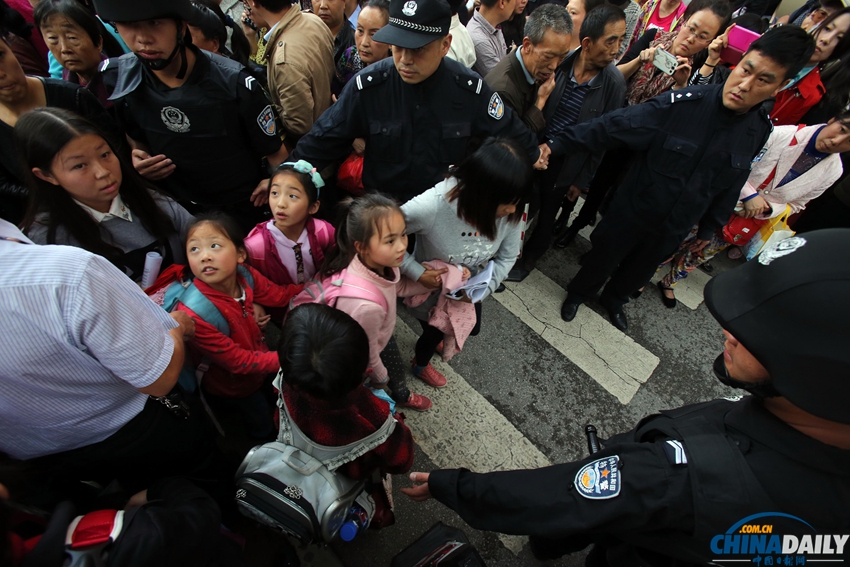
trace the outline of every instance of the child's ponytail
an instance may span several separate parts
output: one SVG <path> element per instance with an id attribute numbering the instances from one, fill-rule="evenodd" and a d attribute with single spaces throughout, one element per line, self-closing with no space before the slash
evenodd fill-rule
<path id="1" fill-rule="evenodd" d="M 354 199 L 350 198 L 343 201 L 340 204 L 342 218 L 336 231 L 336 246 L 326 257 L 320 272 L 322 277 L 327 277 L 339 272 L 348 266 L 354 258 L 356 254 L 355 242 L 367 243 L 380 229 L 381 223 L 393 213 L 403 214 L 397 203 L 388 197 L 377 193 L 372 193 Z"/>

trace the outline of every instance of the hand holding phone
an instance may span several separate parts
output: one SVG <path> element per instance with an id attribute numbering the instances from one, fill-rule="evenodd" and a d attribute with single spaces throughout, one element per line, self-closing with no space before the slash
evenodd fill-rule
<path id="1" fill-rule="evenodd" d="M 679 65 L 679 63 L 676 57 L 662 48 L 658 47 L 655 51 L 653 59 L 653 65 L 668 76 L 672 76 Z"/>

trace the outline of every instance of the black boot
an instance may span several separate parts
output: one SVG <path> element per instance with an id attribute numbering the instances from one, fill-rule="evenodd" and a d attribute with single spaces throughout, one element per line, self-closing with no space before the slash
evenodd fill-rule
<path id="1" fill-rule="evenodd" d="M 579 230 L 584 227 L 579 226 L 574 222 L 564 234 L 555 241 L 554 245 L 558 248 L 562 249 L 568 247 L 575 239 L 578 234 Z"/>

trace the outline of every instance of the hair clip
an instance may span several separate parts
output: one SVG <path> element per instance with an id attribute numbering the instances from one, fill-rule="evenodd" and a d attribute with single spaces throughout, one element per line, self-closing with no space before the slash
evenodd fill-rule
<path id="1" fill-rule="evenodd" d="M 318 170 L 305 160 L 299 160 L 296 162 L 286 162 L 280 165 L 282 166 L 292 166 L 293 169 L 298 172 L 310 175 L 313 183 L 317 190 L 317 200 L 319 199 L 320 193 L 320 189 L 325 186 L 325 184 L 321 176 L 317 171 Z"/>

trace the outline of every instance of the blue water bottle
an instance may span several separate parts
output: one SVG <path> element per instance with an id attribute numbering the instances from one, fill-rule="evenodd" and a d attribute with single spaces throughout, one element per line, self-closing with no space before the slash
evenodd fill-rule
<path id="1" fill-rule="evenodd" d="M 346 518 L 346 520 L 341 527 L 339 533 L 341 539 L 346 542 L 351 541 L 363 530 L 367 527 L 369 520 L 368 515 L 362 507 L 354 502 Z"/>

